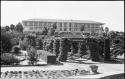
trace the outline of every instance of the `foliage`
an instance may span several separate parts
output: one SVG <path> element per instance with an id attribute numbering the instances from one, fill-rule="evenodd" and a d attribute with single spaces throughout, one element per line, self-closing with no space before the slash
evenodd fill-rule
<path id="1" fill-rule="evenodd" d="M 54 44 L 53 47 L 53 54 L 54 52 L 57 58 L 60 51 L 59 50 L 60 44 L 58 40 L 56 40 L 52 43 Z"/>
<path id="2" fill-rule="evenodd" d="M 17 32 L 23 32 L 23 25 L 20 23 L 18 23 L 15 28 Z"/>
<path id="3" fill-rule="evenodd" d="M 55 33 L 55 29 L 54 28 L 50 28 L 48 31 L 48 35 L 54 35 Z"/>
<path id="4" fill-rule="evenodd" d="M 16 46 L 15 45 L 12 49 L 13 51 L 12 52 L 13 54 L 17 54 L 17 55 L 21 53 L 20 50 L 20 48 Z"/>
<path id="5" fill-rule="evenodd" d="M 27 38 L 25 37 L 21 40 L 19 40 L 19 44 L 21 49 L 24 50 L 26 50 L 27 49 L 29 44 Z"/>
<path id="6" fill-rule="evenodd" d="M 1 35 L 1 48 L 2 52 L 1 50 L 2 54 L 3 52 L 7 52 L 11 51 L 12 46 L 11 41 L 11 40 L 8 36 L 7 34 L 2 32 Z"/>
<path id="7" fill-rule="evenodd" d="M 98 66 L 96 65 L 90 65 L 90 67 L 92 71 L 94 74 L 98 74 L 97 69 L 98 71 Z"/>
<path id="8" fill-rule="evenodd" d="M 10 27 L 11 30 L 15 30 L 15 25 L 11 24 Z"/>
<path id="9" fill-rule="evenodd" d="M 48 34 L 48 30 L 45 26 L 42 30 L 41 34 L 43 35 L 47 35 Z"/>
<path id="10" fill-rule="evenodd" d="M 37 49 L 41 49 L 41 40 L 37 38 L 36 39 L 36 47 Z"/>
<path id="11" fill-rule="evenodd" d="M 36 44 L 36 35 L 34 34 L 31 34 L 27 35 L 27 37 L 28 41 L 31 46 L 35 46 Z"/>
<path id="12" fill-rule="evenodd" d="M 85 41 L 83 41 L 81 47 L 81 58 L 84 54 L 85 55 L 87 50 Z"/>
<path id="13" fill-rule="evenodd" d="M 125 49 L 124 44 L 124 36 L 122 34 L 121 36 L 117 36 L 114 41 L 112 47 L 113 49 L 111 51 L 111 56 L 113 57 L 117 57 L 119 55 L 123 55 L 124 53 L 124 47 Z"/>
<path id="14" fill-rule="evenodd" d="M 1 63 L 4 65 L 9 65 L 18 64 L 20 62 L 13 54 L 9 53 L 4 53 L 2 54 L 1 55 Z"/>
<path id="15" fill-rule="evenodd" d="M 100 29 L 102 30 L 100 31 L 104 31 L 104 28 L 102 26 Z"/>
<path id="16" fill-rule="evenodd" d="M 109 32 L 109 28 L 107 27 L 105 27 L 104 31 L 105 29 L 105 33 L 108 33 Z"/>
<path id="17" fill-rule="evenodd" d="M 38 56 L 36 48 L 35 48 L 31 46 L 32 47 L 28 47 L 30 48 L 26 51 L 28 51 L 28 56 L 29 64 L 34 65 L 36 61 L 37 63 L 38 59 Z"/>
<path id="18" fill-rule="evenodd" d="M 10 27 L 9 26 L 5 26 L 5 30 L 8 31 L 10 30 Z"/>
<path id="19" fill-rule="evenodd" d="M 57 27 L 56 23 L 53 24 L 53 29 L 56 29 Z"/>
<path id="20" fill-rule="evenodd" d="M 67 39 L 63 39 L 62 41 L 61 39 L 60 52 L 58 58 L 59 61 L 66 62 L 68 54 L 68 47 L 69 49 L 68 45 L 69 47 L 68 43 L 69 45 L 69 40 Z"/>
<path id="21" fill-rule="evenodd" d="M 98 48 L 99 50 L 99 45 L 97 40 L 94 38 L 87 38 L 86 41 L 88 43 L 86 43 L 88 47 L 88 49 L 90 52 L 90 56 L 93 62 L 94 61 L 99 61 L 100 60 L 99 57 L 99 52 Z"/>

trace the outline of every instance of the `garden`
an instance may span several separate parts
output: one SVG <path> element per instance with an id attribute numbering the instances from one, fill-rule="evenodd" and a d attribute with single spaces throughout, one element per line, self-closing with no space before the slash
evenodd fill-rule
<path id="1" fill-rule="evenodd" d="M 73 62 L 79 59 L 79 58 L 88 60 L 92 60 L 92 62 L 109 63 L 118 63 L 123 64 L 125 59 L 122 59 L 116 58 L 120 55 L 124 55 L 124 32 L 107 31 L 107 30 L 101 35 L 91 34 L 93 35 L 84 35 L 84 37 L 80 37 L 78 33 L 78 35 L 74 35 L 71 33 L 61 33 L 63 34 L 54 33 L 54 30 L 50 29 L 50 30 L 45 28 L 41 33 L 37 33 L 33 32 L 29 33 L 23 32 L 23 28 L 20 22 L 16 26 L 12 24 L 10 26 L 2 27 L 1 30 L 1 67 L 15 67 L 36 66 L 45 64 L 45 66 L 50 65 L 58 66 L 60 65 L 62 66 L 66 64 L 64 63 L 75 63 Z M 47 78 L 45 77 L 52 79 L 53 76 L 54 79 L 57 78 L 61 77 L 62 78 L 76 75 L 77 73 L 81 75 L 90 74 L 91 70 L 87 71 L 83 69 L 80 70 L 76 68 L 75 68 L 71 70 L 65 70 L 49 71 L 39 70 L 23 72 L 24 71 L 11 71 L 1 72 L 1 77 L 5 78 L 10 77 L 10 78 L 14 77 L 17 79 L 18 77 L 22 78 L 22 75 L 27 79 L 30 77 L 34 77 Z M 50 72 L 46 74 L 52 75 L 52 76 L 45 76 L 44 72 Z M 94 65 L 95 70 L 96 69 L 98 69 L 98 65 Z M 79 62 L 75 64 L 81 64 L 86 61 L 82 61 L 84 62 Z M 93 73 L 98 74 L 98 71 Z M 42 62 L 39 65 L 38 62 Z M 92 67 L 89 68 L 93 68 L 93 64 Z M 21 63 L 24 62 L 24 64 Z"/>

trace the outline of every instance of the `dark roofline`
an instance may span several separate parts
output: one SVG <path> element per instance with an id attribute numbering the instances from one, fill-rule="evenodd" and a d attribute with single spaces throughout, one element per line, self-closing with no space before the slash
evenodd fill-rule
<path id="1" fill-rule="evenodd" d="M 98 22 L 90 20 L 74 20 L 70 19 L 72 20 L 68 20 L 56 19 L 27 19 L 29 20 L 24 20 L 21 22 L 26 21 L 35 21 L 48 22 L 63 22 L 76 23 L 80 23 L 93 24 L 99 24 L 104 25 L 105 23 Z"/>

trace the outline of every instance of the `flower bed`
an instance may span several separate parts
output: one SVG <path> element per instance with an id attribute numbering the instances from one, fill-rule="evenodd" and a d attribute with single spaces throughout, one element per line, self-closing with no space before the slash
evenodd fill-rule
<path id="1" fill-rule="evenodd" d="M 44 70 L 38 71 L 40 70 L 33 71 L 35 70 L 29 71 L 11 71 L 1 72 L 1 79 L 9 79 L 7 78 L 12 79 L 53 79 L 66 78 L 72 76 L 83 75 L 87 75 L 91 72 L 85 70 L 81 70 L 75 69 L 73 70 L 53 70 L 55 71 L 50 70 L 42 71 Z"/>

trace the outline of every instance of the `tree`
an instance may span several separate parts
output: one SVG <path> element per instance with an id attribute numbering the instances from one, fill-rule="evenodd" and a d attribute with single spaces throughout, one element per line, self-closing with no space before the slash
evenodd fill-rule
<path id="1" fill-rule="evenodd" d="M 54 28 L 50 28 L 48 32 L 48 35 L 54 35 L 55 33 L 55 29 Z"/>
<path id="2" fill-rule="evenodd" d="M 56 29 L 57 27 L 56 23 L 53 24 L 53 29 Z"/>
<path id="3" fill-rule="evenodd" d="M 119 55 L 123 55 L 125 51 L 124 50 L 125 46 L 124 48 L 124 35 L 117 35 L 114 40 L 112 46 L 113 49 L 111 51 L 111 56 L 113 57 L 117 57 Z"/>
<path id="4" fill-rule="evenodd" d="M 104 28 L 102 26 L 100 29 L 102 30 L 100 31 L 104 31 Z"/>
<path id="5" fill-rule="evenodd" d="M 105 33 L 107 34 L 109 32 L 109 28 L 107 27 L 105 27 Z"/>
<path id="6" fill-rule="evenodd" d="M 31 46 L 30 48 L 29 46 L 28 53 L 29 58 L 28 56 L 29 62 L 29 64 L 34 65 L 35 65 L 35 64 L 38 60 L 38 56 L 37 51 L 35 47 Z"/>
<path id="7" fill-rule="evenodd" d="M 23 32 L 23 25 L 19 22 L 16 26 L 15 28 L 17 32 Z"/>
<path id="8" fill-rule="evenodd" d="M 2 54 L 1 55 L 1 64 L 6 65 L 12 65 L 17 64 L 21 61 L 19 59 L 15 57 L 16 56 L 11 53 L 4 53 Z"/>
<path id="9" fill-rule="evenodd" d="M 15 46 L 12 48 L 13 52 L 11 53 L 16 54 L 18 54 L 16 55 L 21 54 L 20 49 L 19 47 Z"/>
<path id="10" fill-rule="evenodd" d="M 43 34 L 41 35 L 47 35 L 48 31 L 49 30 L 45 27 L 43 28 L 41 33 Z"/>
<path id="11" fill-rule="evenodd" d="M 35 38 L 36 40 L 36 35 L 32 34 L 30 34 L 27 36 L 28 40 L 28 41 L 31 46 L 35 46 L 36 45 L 36 41 Z"/>
<path id="12" fill-rule="evenodd" d="M 5 33 L 1 32 L 1 47 L 2 53 L 5 52 L 10 52 L 12 47 L 11 40 L 7 34 L 8 33 Z"/>
<path id="13" fill-rule="evenodd" d="M 11 24 L 10 27 L 10 28 L 12 31 L 15 30 L 15 25 Z"/>
<path id="14" fill-rule="evenodd" d="M 5 30 L 8 31 L 10 30 L 10 27 L 9 26 L 5 26 Z"/>

